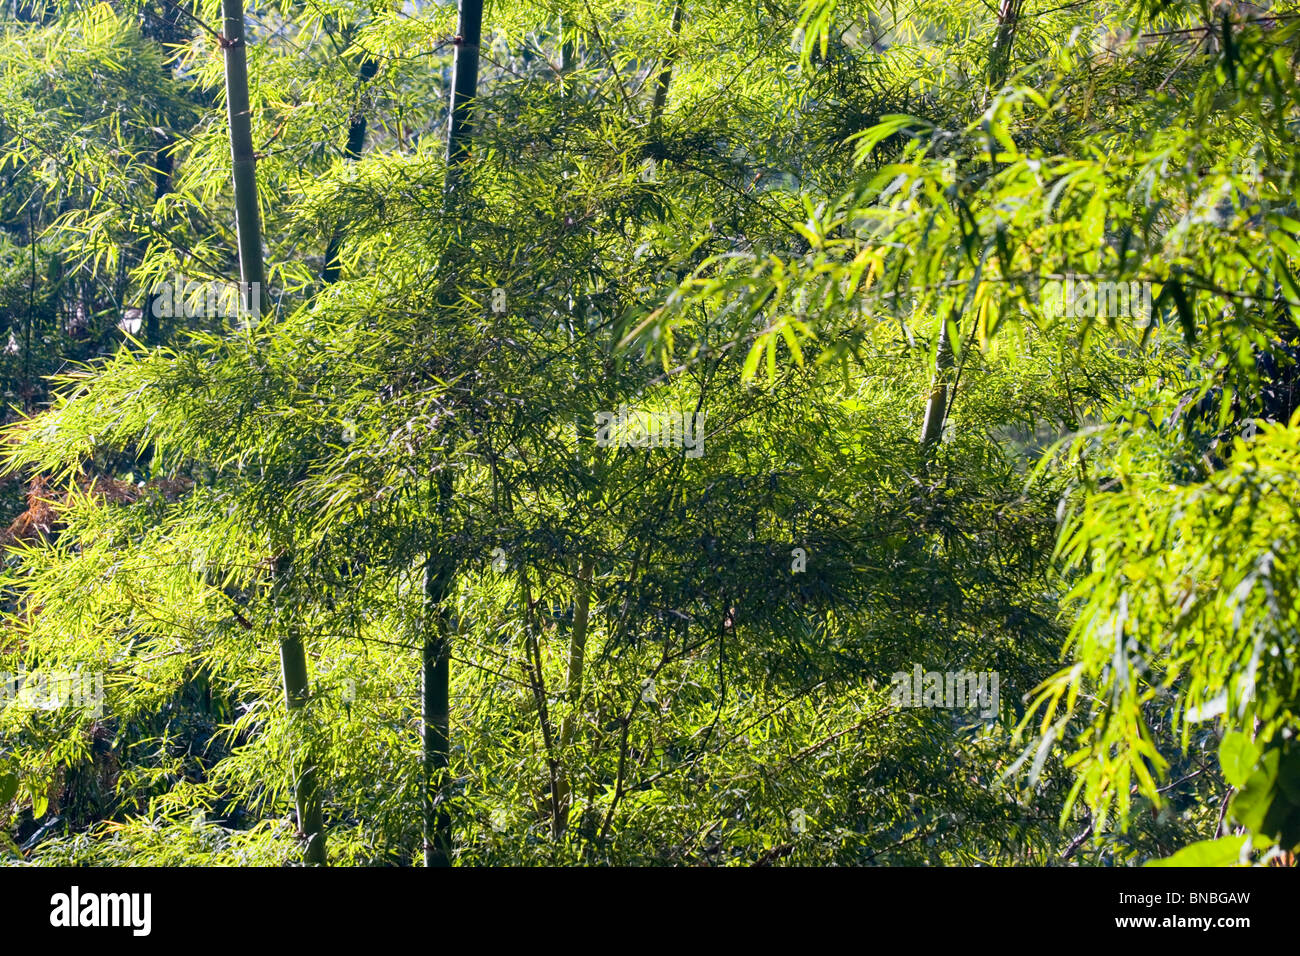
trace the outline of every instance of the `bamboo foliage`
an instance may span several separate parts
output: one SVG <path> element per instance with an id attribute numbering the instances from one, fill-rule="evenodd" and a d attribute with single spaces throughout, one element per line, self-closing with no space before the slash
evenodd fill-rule
<path id="1" fill-rule="evenodd" d="M 0 22 L 0 324 L 0 371 L 15 405 L 6 421 L 0 673 L 103 675 L 102 708 L 0 706 L 1 856 L 30 862 L 270 865 L 326 859 L 335 865 L 1137 864 L 1156 859 L 1286 861 L 1293 830 L 1294 519 L 1284 491 L 1296 484 L 1295 316 L 1300 313 L 1293 17 L 1186 3 L 928 2 L 897 8 L 863 0 L 731 4 L 495 3 L 486 29 L 480 5 L 263 4 L 241 24 L 178 0 L 184 43 L 160 45 L 130 4 L 60 5 L 48 19 Z M 236 273 L 260 284 L 257 323 L 214 312 L 201 299 Z M 959 707 L 956 678 L 997 674 L 1002 692 L 987 709 Z M 128 331 L 150 301 L 171 303 L 150 344 Z M 172 141 L 160 196 L 159 129 Z"/>

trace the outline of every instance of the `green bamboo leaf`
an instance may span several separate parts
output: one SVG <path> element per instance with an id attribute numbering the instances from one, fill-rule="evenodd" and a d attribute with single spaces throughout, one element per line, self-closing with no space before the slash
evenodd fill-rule
<path id="1" fill-rule="evenodd" d="M 765 334 L 758 337 L 748 353 L 742 368 L 742 380 L 747 382 L 753 379 L 759 362 L 762 357 L 766 339 L 769 335 Z"/>
<path id="2" fill-rule="evenodd" d="M 5 804 L 12 800 L 18 792 L 19 784 L 18 777 L 12 773 L 7 773 L 0 776 L 0 805 Z"/>
<path id="3" fill-rule="evenodd" d="M 1238 863 L 1247 839 L 1246 835 L 1235 835 L 1196 842 L 1185 847 L 1167 858 L 1149 861 L 1144 865 L 1148 867 L 1222 867 L 1234 865 Z"/>
<path id="4" fill-rule="evenodd" d="M 1219 758 L 1224 777 L 1231 786 L 1238 788 L 1244 786 L 1260 756 L 1260 751 L 1247 734 L 1240 731 L 1230 731 L 1224 735 L 1219 747 Z"/>

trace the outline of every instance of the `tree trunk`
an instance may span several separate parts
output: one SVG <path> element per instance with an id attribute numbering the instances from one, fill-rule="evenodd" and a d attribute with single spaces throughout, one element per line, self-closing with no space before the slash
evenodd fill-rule
<path id="1" fill-rule="evenodd" d="M 367 129 L 367 118 L 358 108 L 351 116 L 348 134 L 344 149 L 344 156 L 347 161 L 354 162 L 360 158 Z M 324 284 L 328 285 L 337 281 L 340 271 L 339 253 L 344 233 L 341 224 L 335 226 L 326 249 L 321 279 Z M 359 68 L 358 89 L 374 77 L 378 68 L 377 61 L 368 57 Z"/>
<path id="2" fill-rule="evenodd" d="M 430 553 L 426 559 L 424 586 L 426 614 L 422 658 L 422 719 L 424 863 L 426 867 L 450 866 L 451 860 L 451 819 L 446 803 L 446 780 L 449 763 L 449 687 L 450 637 L 444 605 L 452 583 L 452 570 L 439 554 Z M 440 491 L 449 490 L 445 481 L 440 483 Z"/>
<path id="3" fill-rule="evenodd" d="M 652 137 L 657 140 L 659 135 L 659 128 L 671 79 L 675 56 L 675 50 L 669 52 L 665 59 L 663 68 L 658 76 L 651 110 L 650 127 Z M 675 44 L 680 35 L 683 15 L 682 3 L 674 4 L 671 23 L 672 40 Z"/>
<path id="4" fill-rule="evenodd" d="M 246 304 L 254 319 L 262 317 L 268 298 L 266 294 L 260 216 L 256 184 L 256 160 L 252 141 L 242 0 L 222 0 L 223 22 L 222 45 L 224 49 L 229 128 L 231 141 L 237 241 L 242 288 L 241 294 L 248 297 Z"/>
<path id="5" fill-rule="evenodd" d="M 173 158 L 170 152 L 174 142 L 170 134 L 163 134 L 158 149 L 155 154 L 155 184 L 153 193 L 155 204 L 171 191 L 173 166 Z M 151 346 L 160 344 L 162 338 L 158 318 L 155 312 L 155 306 L 160 297 L 157 292 L 151 291 L 146 296 L 143 307 L 143 316 L 146 330 L 145 343 Z M 152 238 L 145 243 L 144 257 L 147 257 L 153 243 Z"/>
<path id="6" fill-rule="evenodd" d="M 243 302 L 255 319 L 265 314 L 267 299 L 261 241 L 261 226 L 256 185 L 255 156 L 252 142 L 242 0 L 222 0 L 223 25 L 222 42 L 224 53 L 239 260 Z M 308 748 L 299 748 L 294 760 L 294 794 L 299 830 L 307 842 L 305 858 L 310 864 L 326 863 L 325 838 L 314 761 Z M 310 694 L 305 652 L 300 632 L 292 625 L 280 639 L 282 677 L 286 706 L 292 717 L 300 717 Z M 285 592 L 292 566 L 292 548 L 275 556 L 273 599 L 278 601 Z"/>
<path id="7" fill-rule="evenodd" d="M 920 441 L 923 449 L 930 449 L 940 439 L 949 406 L 951 373 L 954 365 L 954 353 L 949 334 L 949 324 L 946 320 L 940 327 L 936 355 L 936 367 L 927 399 Z M 997 30 L 990 54 L 985 95 L 985 104 L 991 98 L 993 91 L 1005 81 L 1010 62 L 1010 53 L 1024 0 L 1002 0 L 999 9 Z"/>
<path id="8" fill-rule="evenodd" d="M 451 865 L 451 817 L 446 805 L 449 761 L 450 641 L 443 605 L 451 587 L 455 571 L 449 557 L 432 549 L 426 557 L 422 687 L 424 794 L 424 862 L 427 867 Z M 482 0 L 460 0 L 453 62 L 447 149 L 447 172 L 444 190 L 444 213 L 449 216 L 458 215 L 461 205 L 462 170 L 469 157 L 472 101 L 477 91 L 478 50 L 481 31 Z M 449 477 L 438 477 L 435 509 L 444 511 L 452 492 Z M 444 258 L 443 266 L 455 269 L 455 251 Z"/>
<path id="9" fill-rule="evenodd" d="M 468 159 L 472 133 L 471 122 L 472 101 L 477 91 L 478 56 L 481 33 L 482 0 L 460 0 L 456 46 L 453 62 L 451 103 L 447 145 L 447 173 L 446 192 L 449 205 L 454 207 L 458 203 L 464 165 Z"/>
<path id="10" fill-rule="evenodd" d="M 569 646 L 564 696 L 567 708 L 561 722 L 558 744 L 558 758 L 565 762 L 573 738 L 581 695 L 589 620 L 591 589 L 595 563 L 593 556 L 585 556 L 582 561 L 578 574 L 574 604 L 574 616 Z M 572 789 L 567 770 L 562 767 L 557 782 L 556 811 L 551 829 L 556 840 L 562 837 L 567 826 Z"/>
<path id="11" fill-rule="evenodd" d="M 953 365 L 953 353 L 949 337 L 947 321 L 940 326 L 936 357 L 936 366 L 926 404 L 920 442 L 924 448 L 929 449 L 936 443 L 941 435 L 946 416 L 950 376 Z"/>
<path id="12" fill-rule="evenodd" d="M 998 17 L 998 26 L 987 72 L 988 82 L 986 101 L 1004 82 L 1009 71 L 1010 55 L 1024 0 L 1001 0 Z"/>
<path id="13" fill-rule="evenodd" d="M 165 5 L 160 13 L 146 11 L 142 25 L 142 33 L 155 41 L 166 57 L 168 45 L 190 39 L 179 26 L 182 15 L 180 8 L 174 5 Z M 171 192 L 174 162 L 171 150 L 175 147 L 175 137 L 169 131 L 158 131 L 158 146 L 154 155 L 154 186 L 153 197 L 155 204 Z M 146 344 L 151 346 L 161 344 L 162 334 L 154 308 L 160 297 L 156 292 L 150 291 L 145 297 L 143 312 Z M 147 258 L 155 243 L 154 237 L 148 235 L 144 240 L 141 259 Z M 169 81 L 173 76 L 171 67 L 164 62 L 163 74 Z"/>
<path id="14" fill-rule="evenodd" d="M 309 863 L 322 865 L 326 863 L 325 835 L 317 783 L 315 757 L 309 744 L 296 747 L 293 760 L 294 792 L 299 831 L 306 843 L 305 860 Z M 308 675 L 304 645 L 297 627 L 291 623 L 289 632 L 280 639 L 280 651 L 283 683 L 286 705 L 296 725 L 294 729 L 301 735 L 301 723 L 308 697 Z"/>

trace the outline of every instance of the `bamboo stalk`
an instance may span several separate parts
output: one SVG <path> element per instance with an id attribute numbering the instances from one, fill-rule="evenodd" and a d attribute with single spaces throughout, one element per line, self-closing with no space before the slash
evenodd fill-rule
<path id="1" fill-rule="evenodd" d="M 261 318 L 267 301 L 262 244 L 262 231 L 256 184 L 256 159 L 252 139 L 242 0 L 222 0 L 223 28 L 221 43 L 224 51 L 229 130 L 231 139 L 232 165 L 240 273 L 244 291 L 257 291 L 246 304 L 254 319 Z"/>
<path id="2" fill-rule="evenodd" d="M 242 0 L 222 0 L 223 30 L 220 38 L 224 54 L 240 274 L 247 300 L 244 304 L 255 319 L 264 314 L 267 300 L 262 245 L 262 233 L 256 185 L 256 159 L 252 141 Z M 309 748 L 299 748 L 294 759 L 294 795 L 299 831 L 307 841 L 305 860 L 310 863 L 323 865 L 326 861 L 325 837 L 315 764 Z M 303 641 L 296 627 L 292 626 L 280 638 L 282 681 L 286 707 L 297 725 L 309 697 L 309 681 Z M 292 567 L 292 548 L 275 557 L 272 599 L 278 601 L 287 589 Z"/>
<path id="3" fill-rule="evenodd" d="M 452 821 L 446 802 L 449 764 L 450 642 L 443 605 L 451 589 L 454 571 L 447 556 L 430 551 L 426 558 L 422 686 L 424 795 L 424 862 L 427 867 L 451 865 Z M 469 158 L 472 102 L 477 92 L 478 55 L 482 17 L 482 0 L 460 0 L 453 62 L 447 146 L 447 170 L 444 191 L 444 213 L 450 217 L 460 213 L 464 170 Z M 436 481 L 435 509 L 444 512 L 453 490 L 446 471 Z M 442 266 L 454 268 L 456 254 L 450 251 L 443 259 Z"/>
<path id="4" fill-rule="evenodd" d="M 923 449 L 930 449 L 940 439 L 950 405 L 951 375 L 954 364 L 954 352 L 949 333 L 949 324 L 946 320 L 940 327 L 936 355 L 936 365 L 926 403 L 920 440 Z M 986 104 L 994 91 L 1005 81 L 1010 63 L 1010 53 L 1024 0 L 1001 0 L 998 16 L 998 26 L 990 55 L 985 96 Z"/>
<path id="5" fill-rule="evenodd" d="M 341 268 L 339 256 L 344 234 L 342 224 L 336 224 L 327 245 L 321 277 L 322 284 L 328 285 L 337 281 Z M 350 118 L 349 130 L 344 149 L 344 158 L 351 163 L 359 160 L 364 143 L 367 129 L 367 117 L 357 108 Z M 358 89 L 377 75 L 378 63 L 375 59 L 367 57 L 360 67 L 357 85 Z"/>
<path id="6" fill-rule="evenodd" d="M 451 585 L 451 574 L 436 555 L 430 554 L 426 561 L 424 586 L 426 611 L 425 634 L 422 651 L 422 752 L 424 779 L 423 804 L 424 863 L 426 867 L 449 866 L 451 861 L 451 823 L 444 792 L 449 761 L 449 726 L 450 692 L 449 685 L 450 637 L 443 606 Z"/>
<path id="7" fill-rule="evenodd" d="M 675 50 L 669 52 L 665 59 L 664 66 L 657 78 L 655 91 L 651 109 L 650 126 L 653 135 L 657 140 L 659 127 L 665 106 L 675 60 Z M 682 3 L 674 4 L 671 23 L 672 38 L 675 43 L 680 36 L 683 14 Z"/>
<path id="8" fill-rule="evenodd" d="M 560 759 L 564 761 L 573 738 L 581 697 L 589 619 L 591 590 L 595 561 L 593 556 L 588 555 L 583 558 L 579 569 L 574 600 L 574 618 L 570 638 L 564 695 L 567 708 L 561 722 L 558 742 Z M 571 798 L 571 786 L 567 771 L 562 770 L 557 781 L 556 808 L 552 829 L 555 839 L 562 837 L 566 828 Z"/>

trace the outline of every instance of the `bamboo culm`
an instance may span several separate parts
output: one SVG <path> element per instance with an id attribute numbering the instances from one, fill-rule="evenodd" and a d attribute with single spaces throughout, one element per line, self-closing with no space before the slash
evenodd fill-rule
<path id="1" fill-rule="evenodd" d="M 267 295 L 262 247 L 262 234 L 256 182 L 256 159 L 252 138 L 242 0 L 222 0 L 223 28 L 221 39 L 224 56 L 240 276 L 246 294 L 253 291 L 245 305 L 255 321 L 266 314 Z M 308 745 L 300 745 L 294 756 L 293 789 L 299 830 L 306 842 L 305 862 L 323 865 L 326 861 L 325 835 L 315 767 Z M 309 697 L 309 678 L 301 635 L 294 626 L 280 636 L 281 671 L 286 708 L 295 722 L 300 720 Z M 272 600 L 278 603 L 287 589 L 292 566 L 292 548 L 277 553 L 273 575 Z"/>

